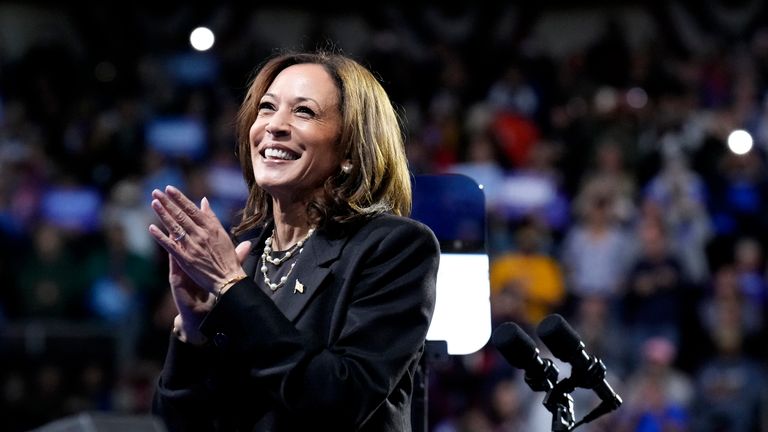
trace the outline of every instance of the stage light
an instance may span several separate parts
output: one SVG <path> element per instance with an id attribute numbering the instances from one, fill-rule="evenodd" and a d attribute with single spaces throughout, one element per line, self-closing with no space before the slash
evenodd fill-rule
<path id="1" fill-rule="evenodd" d="M 202 51 L 206 51 L 212 47 L 214 43 L 215 39 L 214 33 L 209 29 L 205 27 L 197 27 L 191 32 L 190 37 L 190 42 L 192 46 L 195 50 Z"/>
<path id="2" fill-rule="evenodd" d="M 739 129 L 733 131 L 728 135 L 727 142 L 728 147 L 732 152 L 736 154 L 741 155 L 748 153 L 752 149 L 753 143 L 753 138 L 748 132 L 744 130 Z"/>

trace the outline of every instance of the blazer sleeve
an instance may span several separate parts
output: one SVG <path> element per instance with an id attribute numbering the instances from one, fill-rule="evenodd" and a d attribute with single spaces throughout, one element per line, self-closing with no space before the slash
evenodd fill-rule
<path id="1" fill-rule="evenodd" d="M 342 300 L 345 311 L 328 311 L 343 317 L 341 329 L 331 342 L 321 339 L 311 330 L 299 330 L 250 279 L 239 282 L 225 294 L 203 323 L 201 330 L 215 341 L 218 336 L 227 335 L 226 350 L 246 363 L 249 377 L 269 394 L 277 411 L 346 428 L 358 428 L 383 404 L 419 360 L 434 309 L 436 275 L 439 262 L 439 246 L 433 233 L 423 224 L 404 218 L 385 218 L 383 223 L 370 222 L 347 242 L 340 259 L 330 264 L 335 283 L 343 285 L 341 292 L 350 292 L 349 298 Z"/>

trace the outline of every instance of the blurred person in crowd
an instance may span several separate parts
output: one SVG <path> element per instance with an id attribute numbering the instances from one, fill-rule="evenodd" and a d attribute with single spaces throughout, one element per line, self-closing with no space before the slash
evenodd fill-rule
<path id="1" fill-rule="evenodd" d="M 724 321 L 734 322 L 730 325 L 739 329 L 740 337 L 746 340 L 743 348 L 751 355 L 765 355 L 765 345 L 761 342 L 765 334 L 765 317 L 762 305 L 753 301 L 746 294 L 737 270 L 733 264 L 725 264 L 718 268 L 714 274 L 712 284 L 699 301 L 698 305 L 697 316 L 698 327 L 702 330 L 705 344 L 704 352 L 711 353 L 717 341 L 712 339 L 718 328 L 724 325 Z"/>
<path id="2" fill-rule="evenodd" d="M 141 99 L 130 97 L 117 97 L 110 106 L 83 115 L 82 122 L 86 124 L 89 130 L 78 131 L 77 128 L 83 126 L 76 123 L 70 125 L 70 133 L 74 132 L 81 141 L 76 149 L 70 148 L 73 163 L 81 166 L 75 172 L 79 175 L 88 175 L 87 180 L 97 183 L 101 191 L 107 191 L 122 179 L 140 173 L 141 165 L 125 163 L 126 160 L 132 160 L 136 154 L 145 154 L 144 125 L 146 120 Z M 96 106 L 96 101 L 85 105 Z"/>
<path id="3" fill-rule="evenodd" d="M 157 247 L 146 231 L 146 226 L 155 220 L 154 213 L 146 207 L 144 199 L 140 180 L 134 177 L 130 177 L 119 180 L 110 191 L 109 197 L 102 211 L 103 218 L 120 226 L 116 227 L 122 231 L 126 249 L 132 253 L 139 255 L 149 260 L 155 260 L 157 256 Z"/>
<path id="4" fill-rule="evenodd" d="M 202 163 L 192 163 L 185 172 L 186 193 L 192 201 L 197 201 L 206 197 L 212 209 L 221 219 L 226 229 L 231 229 L 231 221 L 235 219 L 239 211 L 246 202 L 248 192 L 246 187 L 243 183 L 241 171 L 236 159 L 232 158 L 232 153 L 219 150 L 210 155 L 209 159 Z"/>
<path id="5" fill-rule="evenodd" d="M 763 244 L 755 238 L 750 236 L 746 236 L 738 239 L 734 246 L 734 263 L 743 291 L 750 301 L 762 306 L 764 313 L 768 300 L 768 280 L 766 272 L 766 264 Z"/>
<path id="6" fill-rule="evenodd" d="M 128 412 L 145 413 L 151 410 L 155 389 L 156 379 L 162 368 L 165 354 L 169 345 L 168 329 L 172 328 L 175 317 L 178 313 L 173 294 L 170 290 L 164 290 L 161 296 L 153 296 L 153 300 L 146 306 L 148 310 L 147 321 L 142 327 L 136 343 L 136 361 L 126 370 L 121 375 L 117 384 L 116 404 L 120 404 L 122 410 Z"/>
<path id="7" fill-rule="evenodd" d="M 504 359 L 500 352 L 487 344 L 478 351 L 464 355 L 439 357 L 430 362 L 430 376 L 428 393 L 429 413 L 429 425 L 428 430 L 457 430 L 467 417 L 465 415 L 482 417 L 485 423 L 490 424 L 487 408 L 488 387 L 493 385 L 493 379 L 502 379 L 515 373 L 515 369 Z"/>
<path id="8" fill-rule="evenodd" d="M 19 239 L 24 237 L 34 226 L 39 204 L 44 191 L 46 165 L 50 163 L 49 158 L 33 143 L 14 142 L 4 146 L 0 140 L 0 170 L 3 174 L 0 178 L 0 235 L 7 235 L 9 239 Z"/>
<path id="9" fill-rule="evenodd" d="M 488 403 L 489 411 L 489 418 L 494 426 L 494 430 L 500 432 L 522 432 L 526 431 L 525 427 L 528 419 L 526 411 L 529 409 L 526 402 L 531 401 L 526 396 L 526 392 L 530 391 L 529 387 L 520 379 L 521 373 L 517 375 L 500 379 L 492 377 L 492 384 L 489 393 L 489 399 Z"/>
<path id="10" fill-rule="evenodd" d="M 130 367 L 121 372 L 117 377 L 111 397 L 113 402 L 114 410 L 125 413 L 140 414 L 145 414 L 151 410 L 157 377 L 160 372 L 161 365 L 155 362 L 141 359 L 132 363 Z"/>
<path id="11" fill-rule="evenodd" d="M 713 327 L 708 328 L 709 335 L 714 345 L 714 351 L 707 355 L 703 365 L 695 372 L 695 395 L 692 416 L 693 432 L 750 432 L 766 430 L 764 415 L 766 408 L 766 370 L 763 364 L 744 352 L 747 341 L 744 327 L 736 312 L 724 310 L 717 324 Z"/>
<path id="12" fill-rule="evenodd" d="M 181 161 L 176 158 L 150 147 L 144 154 L 142 162 L 143 166 L 142 182 L 142 198 L 151 197 L 152 191 L 165 185 L 172 184 L 180 188 L 185 189 L 187 185 L 187 179 Z"/>
<path id="13" fill-rule="evenodd" d="M 718 161 L 718 170 L 712 178 L 708 179 L 710 183 L 710 211 L 714 222 L 717 235 L 730 238 L 746 235 L 765 238 L 768 233 L 768 225 L 765 220 L 764 216 L 768 210 L 768 200 L 765 195 L 768 188 L 768 171 L 766 167 L 766 157 L 761 148 L 757 147 L 743 155 L 730 152 L 724 153 Z"/>
<path id="14" fill-rule="evenodd" d="M 631 264 L 626 279 L 625 287 L 621 296 L 621 317 L 627 330 L 632 334 L 630 348 L 634 352 L 638 353 L 643 341 L 653 336 L 663 336 L 677 344 L 680 339 L 680 311 L 684 303 L 686 291 L 686 283 L 681 264 L 669 248 L 666 230 L 661 221 L 654 218 L 644 218 L 639 221 L 635 228 L 637 244 L 639 242 L 639 252 Z"/>
<path id="15" fill-rule="evenodd" d="M 628 267 L 636 252 L 627 228 L 622 225 L 614 212 L 613 195 L 600 184 L 592 183 L 586 189 L 582 189 L 573 203 L 577 218 L 565 233 L 559 253 L 566 278 L 567 302 L 566 309 L 573 310 L 579 301 L 585 297 L 597 295 L 604 297 L 609 302 L 611 321 L 617 319 L 616 315 L 620 290 L 627 273 Z"/>
<path id="16" fill-rule="evenodd" d="M 514 376 L 516 372 L 506 361 L 498 351 L 487 345 L 476 352 L 460 356 L 448 356 L 432 363 L 429 393 L 429 430 L 447 432 L 452 431 L 475 430 L 471 427 L 492 429 L 494 408 L 490 406 L 492 390 L 498 381 L 502 381 Z"/>
<path id="17" fill-rule="evenodd" d="M 547 232 L 535 219 L 531 218 L 518 224 L 515 235 L 515 249 L 498 255 L 491 260 L 490 269 L 491 302 L 496 312 L 494 321 L 497 325 L 504 321 L 513 320 L 533 328 L 546 316 L 559 308 L 565 297 L 565 285 L 563 273 L 559 263 L 547 251 Z M 498 307 L 496 300 L 504 296 L 510 296 L 519 299 L 519 313 L 502 312 Z"/>
<path id="18" fill-rule="evenodd" d="M 502 111 L 515 112 L 531 119 L 536 119 L 541 104 L 539 95 L 532 84 L 527 78 L 520 64 L 513 62 L 505 66 L 501 75 L 490 84 L 486 98 L 487 102 L 497 111 Z"/>
<path id="19" fill-rule="evenodd" d="M 521 64 L 513 61 L 503 67 L 498 76 L 490 82 L 484 101 L 490 109 L 489 128 L 498 141 L 504 156 L 510 166 L 516 168 L 523 168 L 529 165 L 532 153 L 542 137 L 540 128 L 536 121 L 541 102 L 540 97 L 526 75 Z"/>
<path id="20" fill-rule="evenodd" d="M 80 274 L 72 271 L 79 263 L 77 258 L 68 246 L 67 238 L 61 229 L 49 223 L 41 223 L 33 232 L 32 244 L 24 252 L 17 278 L 16 286 L 19 309 L 12 312 L 14 317 L 40 319 L 75 319 L 81 317 L 84 311 L 83 304 L 84 295 L 83 280 Z"/>
<path id="21" fill-rule="evenodd" d="M 154 362 L 161 366 L 168 347 L 168 328 L 172 328 L 177 311 L 173 295 L 170 291 L 166 291 L 160 296 L 155 296 L 152 302 L 148 306 L 149 311 L 148 322 L 143 327 L 137 346 L 137 357 L 143 361 Z"/>
<path id="22" fill-rule="evenodd" d="M 85 259 L 84 268 L 86 289 L 85 298 L 90 316 L 114 328 L 119 346 L 118 358 L 122 367 L 135 359 L 136 343 L 146 322 L 142 319 L 145 306 L 150 303 L 159 274 L 154 261 L 130 250 L 124 227 L 120 222 L 107 220 L 101 232 L 100 244 L 93 248 Z"/>
<path id="23" fill-rule="evenodd" d="M 694 395 L 692 378 L 688 375 L 675 367 L 676 347 L 672 341 L 663 336 L 654 336 L 644 342 L 640 351 L 641 361 L 639 367 L 628 376 L 624 388 L 626 388 L 625 402 L 622 410 L 617 413 L 618 421 L 617 431 L 626 432 L 675 431 L 690 431 L 690 410 Z"/>
<path id="24" fill-rule="evenodd" d="M 217 215 L 221 215 L 232 220 L 247 200 L 248 192 L 246 185 L 242 182 L 242 175 L 236 159 L 232 158 L 231 149 L 227 150 L 221 148 L 213 152 L 210 161 L 205 163 L 202 172 L 201 180 L 205 182 L 210 195 L 201 195 L 213 200 L 213 208 Z"/>
<path id="25" fill-rule="evenodd" d="M 615 216 L 621 223 L 626 225 L 634 221 L 637 212 L 636 203 L 636 197 L 637 187 L 634 174 L 627 165 L 623 149 L 619 143 L 610 138 L 606 138 L 597 145 L 593 159 L 593 166 L 586 168 L 582 181 L 581 189 L 584 190 L 590 187 L 590 183 L 598 183 L 611 195 Z"/>
<path id="26" fill-rule="evenodd" d="M 554 243 L 560 240 L 571 219 L 570 208 L 571 204 L 562 185 L 562 178 L 556 166 L 561 153 L 560 142 L 543 139 L 538 141 L 532 149 L 525 165 L 516 167 L 506 172 L 502 182 L 497 187 L 493 194 L 494 198 L 493 217 L 507 224 L 493 224 L 489 235 L 490 253 L 503 253 L 514 246 L 514 242 L 506 239 L 514 233 L 506 233 L 514 226 L 527 220 L 535 220 L 547 234 Z"/>
<path id="27" fill-rule="evenodd" d="M 34 401 L 35 409 L 34 417 L 38 422 L 42 423 L 71 414 L 67 409 L 65 402 L 72 390 L 68 381 L 65 368 L 52 360 L 44 360 L 33 368 L 31 378 L 31 391 L 30 398 Z"/>
<path id="28" fill-rule="evenodd" d="M 610 299 L 600 295 L 582 297 L 571 316 L 572 325 L 579 335 L 591 354 L 601 359 L 609 367 L 613 374 L 621 378 L 626 377 L 631 364 L 630 344 L 626 336 L 626 329 L 622 322 L 615 322 L 611 316 L 611 304 Z"/>
<path id="29" fill-rule="evenodd" d="M 563 177 L 558 167 L 559 162 L 562 156 L 562 142 L 548 139 L 540 139 L 531 150 L 527 166 L 515 170 L 512 176 L 524 181 L 520 183 L 521 189 L 525 188 L 525 181 L 530 181 L 529 185 L 535 185 L 539 190 L 540 197 L 529 204 L 530 208 L 523 211 L 523 215 L 530 215 L 539 220 L 550 233 L 553 243 L 561 239 L 564 231 L 569 225 L 571 221 L 570 204 L 570 199 L 567 195 L 563 182 Z"/>
<path id="30" fill-rule="evenodd" d="M 453 164 L 458 163 L 463 130 L 460 120 L 460 112 L 457 101 L 450 91 L 445 92 L 434 96 L 431 101 L 424 120 L 420 128 L 417 140 L 426 150 L 431 160 L 431 168 L 438 171 L 444 171 Z"/>
<path id="31" fill-rule="evenodd" d="M 178 310 L 163 371 L 157 384 L 153 412 L 162 417 L 170 430 L 410 430 L 413 390 L 434 306 L 439 247 L 432 230 L 410 218 L 411 190 L 400 122 L 385 90 L 365 67 L 340 53 L 322 52 L 282 53 L 264 63 L 251 83 L 238 116 L 238 156 L 250 193 L 240 222 L 233 229 L 234 242 L 203 197 L 199 208 L 173 185 L 153 192 L 152 204 L 165 229 L 150 225 L 150 233 L 169 254 L 169 281 Z"/>
<path id="32" fill-rule="evenodd" d="M 706 248 L 715 233 L 708 210 L 708 193 L 706 184 L 701 176 L 690 168 L 688 158 L 680 151 L 669 151 L 662 154 L 662 168 L 644 185 L 640 196 L 641 218 L 657 217 L 663 221 L 671 250 L 680 259 L 686 279 L 693 284 L 702 285 L 708 280 L 710 273 L 709 264 L 706 254 Z"/>
<path id="33" fill-rule="evenodd" d="M 0 377 L 0 416 L 3 420 L 3 427 L 9 430 L 25 431 L 30 429 L 39 425 L 40 409 L 42 408 L 37 404 L 33 394 L 30 381 L 23 370 L 30 367 L 28 365 L 13 367 L 4 367 L 2 377 Z M 46 419 L 49 414 L 45 413 Z"/>
<path id="34" fill-rule="evenodd" d="M 113 397 L 110 379 L 107 366 L 101 361 L 89 359 L 76 374 L 76 379 L 73 386 L 75 390 L 68 397 L 64 404 L 67 412 L 76 413 L 86 411 L 108 411 L 113 409 Z"/>
<path id="35" fill-rule="evenodd" d="M 434 427 L 434 432 L 494 432 L 494 426 L 482 407 L 478 406 L 473 406 L 461 412 L 456 418 L 446 418 Z"/>
<path id="36" fill-rule="evenodd" d="M 535 429 L 530 429 L 528 412 L 533 399 L 526 394 L 531 391 L 523 381 L 521 373 L 500 373 L 489 372 L 484 376 L 474 377 L 481 383 L 477 394 L 466 408 L 456 411 L 450 416 L 446 416 L 431 429 L 437 432 L 458 432 L 462 431 L 473 432 L 482 430 L 492 432 L 523 432 Z"/>
<path id="37" fill-rule="evenodd" d="M 466 155 L 461 156 L 460 160 L 446 168 L 447 172 L 465 175 L 473 179 L 478 185 L 482 185 L 488 211 L 494 211 L 498 205 L 499 194 L 508 168 L 505 164 L 499 144 L 494 135 L 486 129 L 470 135 L 466 148 Z"/>

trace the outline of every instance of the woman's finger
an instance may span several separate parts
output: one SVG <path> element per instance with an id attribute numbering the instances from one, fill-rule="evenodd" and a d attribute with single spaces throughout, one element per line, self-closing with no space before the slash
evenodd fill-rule
<path id="1" fill-rule="evenodd" d="M 166 208 L 162 204 L 160 200 L 154 199 L 151 204 L 151 206 L 167 231 L 167 237 L 172 240 L 179 241 L 183 239 L 186 236 L 187 232 L 170 214 Z"/>
<path id="2" fill-rule="evenodd" d="M 168 235 L 177 241 L 181 240 L 186 234 L 194 234 L 201 227 L 194 221 L 180 208 L 171 200 L 169 196 L 158 190 L 152 192 L 153 199 L 151 206 L 169 233 Z"/>
<path id="3" fill-rule="evenodd" d="M 250 252 L 251 248 L 251 241 L 247 240 L 240 243 L 236 246 L 235 250 L 239 263 L 243 264 Z"/>
<path id="4" fill-rule="evenodd" d="M 174 256 L 178 255 L 180 246 L 179 241 L 183 240 L 183 238 L 176 241 L 170 236 L 174 234 L 167 235 L 158 227 L 154 224 L 150 224 L 149 229 L 150 234 L 156 241 L 162 247 L 170 254 Z"/>
<path id="5" fill-rule="evenodd" d="M 201 200 L 200 208 L 202 213 L 206 214 L 210 217 L 212 217 L 216 218 L 216 216 L 212 209 L 208 200 L 207 201 L 207 197 L 203 197 Z"/>
<path id="6" fill-rule="evenodd" d="M 150 234 L 156 241 L 162 247 L 169 253 L 169 257 L 173 263 L 169 268 L 169 282 L 173 283 L 170 278 L 176 275 L 186 279 L 189 275 L 189 271 L 185 269 L 185 265 L 190 258 L 189 253 L 196 249 L 193 244 L 186 248 L 183 240 L 177 241 L 167 235 L 158 227 L 154 224 L 149 224 L 149 230 Z"/>
<path id="7" fill-rule="evenodd" d="M 205 226 L 207 222 L 207 219 L 201 210 L 179 190 L 173 186 L 169 185 L 164 189 L 167 195 L 180 210 L 183 213 L 192 220 L 199 226 Z"/>

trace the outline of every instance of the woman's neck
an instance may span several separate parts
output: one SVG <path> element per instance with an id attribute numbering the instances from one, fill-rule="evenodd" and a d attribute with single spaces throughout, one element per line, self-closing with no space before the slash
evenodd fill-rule
<path id="1" fill-rule="evenodd" d="M 311 227 L 307 218 L 305 204 L 281 205 L 277 202 L 273 202 L 273 207 L 274 233 L 272 243 L 273 250 L 286 250 L 307 236 Z"/>

